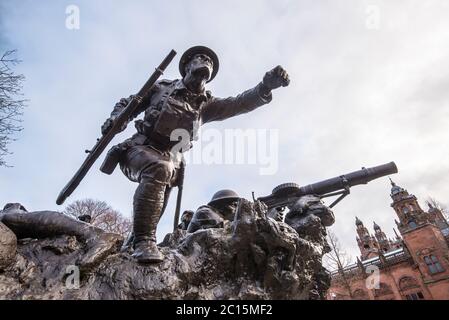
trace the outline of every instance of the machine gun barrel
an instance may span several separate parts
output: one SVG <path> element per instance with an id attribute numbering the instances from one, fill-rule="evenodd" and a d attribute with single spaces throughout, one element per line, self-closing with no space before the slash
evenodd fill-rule
<path id="1" fill-rule="evenodd" d="M 362 184 L 366 184 L 372 180 L 398 172 L 397 165 L 393 162 L 369 168 L 365 168 L 346 174 L 301 187 L 296 184 L 292 183 L 283 184 L 273 189 L 272 194 L 256 199 L 265 203 L 269 209 L 280 207 L 284 207 L 291 204 L 299 198 L 306 195 L 315 195 L 323 198 L 336 195 L 340 195 L 340 197 L 329 206 L 332 207 L 340 201 L 344 197 L 349 194 L 349 189 L 354 186 Z"/>
<path id="2" fill-rule="evenodd" d="M 300 188 L 303 195 L 310 194 L 322 195 L 339 190 L 344 189 L 347 187 L 352 187 L 356 185 L 365 184 L 373 180 L 391 174 L 399 172 L 394 162 L 389 163 L 369 168 L 363 168 L 359 170 L 343 175 L 312 184 Z"/>

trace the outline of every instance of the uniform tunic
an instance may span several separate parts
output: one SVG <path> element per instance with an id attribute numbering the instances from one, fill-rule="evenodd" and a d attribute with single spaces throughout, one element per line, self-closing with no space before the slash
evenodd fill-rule
<path id="1" fill-rule="evenodd" d="M 143 112 L 145 113 L 144 118 L 135 122 L 137 133 L 117 146 L 121 149 L 120 166 L 123 172 L 131 181 L 140 182 L 142 173 L 145 169 L 151 176 L 151 178 L 171 186 L 176 179 L 176 170 L 178 165 L 174 160 L 173 148 L 181 145 L 170 136 L 179 129 L 187 134 L 188 144 L 183 143 L 181 149 L 176 149 L 177 156 L 191 147 L 191 141 L 196 139 L 195 134 L 196 128 L 208 122 L 224 120 L 228 118 L 249 112 L 271 101 L 272 97 L 271 93 L 264 95 L 261 84 L 234 97 L 224 98 L 213 97 L 208 90 L 197 94 L 188 90 L 181 79 L 175 80 L 162 80 L 157 82 L 149 94 L 141 104 L 141 108 L 131 115 L 129 122 Z M 128 103 L 132 97 L 126 99 L 122 99 L 116 105 L 110 116 L 113 121 Z"/>

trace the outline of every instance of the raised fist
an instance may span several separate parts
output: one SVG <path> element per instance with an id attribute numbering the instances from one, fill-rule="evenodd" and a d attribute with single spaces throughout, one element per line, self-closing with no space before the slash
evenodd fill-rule
<path id="1" fill-rule="evenodd" d="M 290 81 L 289 77 L 286 71 L 280 66 L 278 66 L 266 73 L 263 79 L 263 84 L 270 90 L 278 88 L 282 86 L 284 87 L 289 85 Z"/>

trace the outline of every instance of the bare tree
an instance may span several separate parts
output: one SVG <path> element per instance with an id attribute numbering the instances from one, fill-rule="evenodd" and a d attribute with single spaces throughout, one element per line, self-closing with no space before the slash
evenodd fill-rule
<path id="1" fill-rule="evenodd" d="M 323 258 L 323 263 L 325 267 L 331 270 L 337 270 L 341 278 L 343 286 L 346 288 L 349 297 L 352 298 L 353 294 L 351 288 L 347 275 L 346 276 L 344 270 L 351 262 L 351 256 L 345 252 L 340 243 L 337 237 L 334 233 L 327 229 L 327 240 L 331 248 L 331 252 L 327 253 Z"/>
<path id="2" fill-rule="evenodd" d="M 18 97 L 22 96 L 22 84 L 25 78 L 22 74 L 16 74 L 11 68 L 21 62 L 13 56 L 17 51 L 13 50 L 11 51 L 7 51 L 0 57 L 0 166 L 8 166 L 3 157 L 9 154 L 8 147 L 9 143 L 14 140 L 13 135 L 22 130 L 21 121 L 22 111 L 27 101 Z"/>
<path id="3" fill-rule="evenodd" d="M 330 246 L 332 251 L 325 255 L 323 261 L 325 264 L 326 268 L 333 270 L 338 270 L 343 269 L 350 264 L 352 259 L 350 255 L 345 252 L 340 243 L 336 235 L 331 231 L 327 229 L 327 240 Z"/>
<path id="4" fill-rule="evenodd" d="M 432 197 L 428 197 L 426 201 L 427 204 L 430 205 L 435 208 L 439 209 L 442 213 L 446 220 L 449 220 L 449 209 L 447 206 L 436 199 Z"/>
<path id="5" fill-rule="evenodd" d="M 90 223 L 106 231 L 120 234 L 126 236 L 131 229 L 132 225 L 131 220 L 109 206 L 106 202 L 92 199 L 85 199 L 81 200 L 78 200 L 68 205 L 64 211 L 64 213 L 75 218 L 88 215 L 91 218 Z"/>

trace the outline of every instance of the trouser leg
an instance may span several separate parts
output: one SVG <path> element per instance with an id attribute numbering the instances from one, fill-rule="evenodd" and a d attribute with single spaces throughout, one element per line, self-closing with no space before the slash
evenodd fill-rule
<path id="1" fill-rule="evenodd" d="M 127 237 L 121 249 L 122 252 L 125 252 L 131 249 L 134 243 L 134 241 L 135 235 L 133 229 Z M 162 216 L 167 206 L 169 198 L 172 188 L 168 186 L 166 186 L 164 196 L 164 202 L 161 211 L 159 221 Z M 138 223 L 133 219 L 134 223 Z"/>
<path id="2" fill-rule="evenodd" d="M 147 238 L 156 241 L 156 228 L 152 226 L 157 226 L 157 225 L 167 206 L 169 198 L 172 188 L 163 183 L 153 181 L 149 183 L 140 183 L 135 193 L 133 207 L 134 205 L 134 215 L 138 214 L 134 218 L 133 229 L 138 231 L 134 231 L 134 235 L 139 241 L 139 238 L 145 239 Z M 150 226 L 148 235 L 146 235 L 148 229 L 144 226 Z"/>
<path id="3" fill-rule="evenodd" d="M 149 182 L 141 182 L 136 190 L 133 203 L 134 215 L 133 227 L 135 239 L 135 243 L 142 241 L 149 240 L 155 242 L 156 240 L 156 231 L 164 203 L 165 185 L 156 181 Z"/>
<path id="4" fill-rule="evenodd" d="M 133 203 L 133 228 L 134 238 L 133 243 L 134 251 L 133 256 L 140 262 L 159 262 L 163 260 L 163 256 L 159 251 L 156 244 L 156 235 L 157 225 L 168 200 L 168 189 L 171 183 L 175 173 L 174 164 L 169 155 L 160 152 L 150 146 L 138 145 L 128 149 L 122 159 L 120 165 L 123 172 L 130 180 L 139 183 L 134 196 Z"/>
<path id="5" fill-rule="evenodd" d="M 164 210 L 167 204 L 168 196 L 170 192 L 169 183 L 172 177 L 174 171 L 173 164 L 168 161 L 158 161 L 142 171 L 140 182 L 134 196 L 133 206 L 134 210 L 134 221 L 133 225 L 134 237 L 134 246 L 135 250 L 133 256 L 140 262 L 146 263 L 151 262 L 159 262 L 163 260 L 163 256 L 159 251 L 156 244 L 156 237 L 157 225 Z"/>

